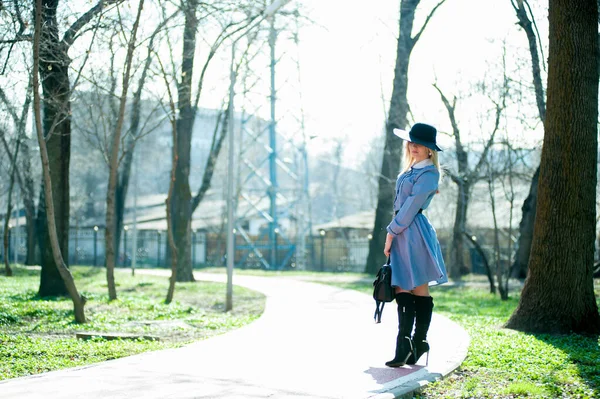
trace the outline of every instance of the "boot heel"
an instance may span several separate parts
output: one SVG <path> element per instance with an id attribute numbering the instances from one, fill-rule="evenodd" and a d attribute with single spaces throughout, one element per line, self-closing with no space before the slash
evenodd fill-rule
<path id="1" fill-rule="evenodd" d="M 409 348 L 409 352 L 406 355 L 406 357 L 404 361 L 404 364 L 407 364 L 407 362 L 411 356 L 414 356 L 415 352 L 415 348 L 412 339 L 409 337 L 405 337 L 408 341 Z"/>
<path id="2" fill-rule="evenodd" d="M 396 352 L 396 357 L 392 360 L 385 363 L 387 367 L 401 367 L 405 365 L 410 357 L 414 355 L 414 347 L 412 341 L 410 337 L 404 337 L 404 339 L 408 340 L 408 343 L 403 343 L 400 351 L 407 351 L 405 355 L 400 353 Z"/>
<path id="3" fill-rule="evenodd" d="M 427 351 L 426 364 L 427 367 L 428 365 L 429 357 L 429 353 L 431 352 Z"/>

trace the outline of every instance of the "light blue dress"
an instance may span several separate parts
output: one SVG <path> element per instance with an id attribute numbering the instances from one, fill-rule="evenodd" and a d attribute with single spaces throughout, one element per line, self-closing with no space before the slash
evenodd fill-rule
<path id="1" fill-rule="evenodd" d="M 431 161 L 428 159 L 415 164 L 412 168 L 398 176 L 395 193 L 394 208 L 395 216 L 387 227 L 387 231 L 394 236 L 391 249 L 392 285 L 400 287 L 406 291 L 427 283 L 431 286 L 446 283 L 448 278 L 440 246 L 435 230 L 425 215 L 419 211 L 427 208 L 437 190 L 440 174 Z"/>

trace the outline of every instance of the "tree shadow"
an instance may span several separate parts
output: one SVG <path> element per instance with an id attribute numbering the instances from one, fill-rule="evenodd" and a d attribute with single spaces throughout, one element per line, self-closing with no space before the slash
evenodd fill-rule
<path id="1" fill-rule="evenodd" d="M 370 375 L 374 379 L 377 384 L 383 385 L 390 382 L 418 371 L 424 367 L 416 365 L 409 366 L 395 368 L 385 367 L 369 367 L 369 369 L 365 370 L 364 373 Z"/>
<path id="2" fill-rule="evenodd" d="M 581 335 L 577 334 L 561 335 L 539 334 L 532 334 L 535 338 L 564 352 L 568 357 L 567 361 L 577 367 L 579 374 L 593 392 L 592 397 L 600 397 L 600 335 Z M 557 375 L 553 374 L 546 377 L 554 380 L 556 386 L 561 385 L 565 385 L 565 381 L 560 379 Z"/>

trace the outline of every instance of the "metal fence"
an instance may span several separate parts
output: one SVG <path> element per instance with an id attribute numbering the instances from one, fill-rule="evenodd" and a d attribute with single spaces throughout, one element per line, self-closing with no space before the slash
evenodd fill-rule
<path id="1" fill-rule="evenodd" d="M 291 244 L 281 243 L 276 250 L 276 262 L 268 259 L 271 246 L 269 242 L 256 240 L 251 248 L 241 236 L 236 236 L 235 267 L 242 269 L 268 269 L 270 264 L 283 265 L 284 270 L 302 270 L 332 272 L 364 272 L 369 248 L 369 238 L 342 239 L 316 235 L 307 237 L 304 256 L 305 266 L 296 264 L 296 250 Z M 165 231 L 147 230 L 138 230 L 137 235 L 137 246 L 134 245 L 132 230 L 124 230 L 118 252 L 116 263 L 116 267 L 132 267 L 133 251 L 136 251 L 136 267 L 167 267 L 169 263 L 169 249 Z M 75 265 L 105 266 L 105 229 L 98 229 L 71 229 L 70 234 L 68 263 Z M 226 238 L 216 233 L 204 232 L 192 232 L 191 259 L 194 268 L 215 267 L 224 267 L 226 263 Z M 26 259 L 26 232 L 22 226 L 18 231 L 15 227 L 10 230 L 8 255 L 10 263 L 24 263 Z M 473 248 L 466 253 L 473 273 L 485 274 L 482 259 Z M 0 260 L 4 262 L 4 247 L 0 244 Z M 490 256 L 492 247 L 483 246 Z M 448 255 L 443 244 L 442 253 Z M 0 238 L 4 234 L 0 228 Z"/>
<path id="2" fill-rule="evenodd" d="M 307 237 L 304 258 L 307 262 L 303 267 L 297 264 L 295 248 L 289 244 L 282 243 L 277 247 L 275 264 L 267 258 L 271 245 L 266 241 L 255 240 L 252 250 L 241 237 L 236 237 L 235 266 L 244 269 L 266 269 L 271 264 L 283 265 L 285 270 L 300 269 L 315 271 L 340 272 L 363 272 L 368 254 L 369 243 L 367 238 L 348 240 L 316 236 Z M 134 250 L 136 254 L 136 267 L 166 267 L 169 263 L 169 249 L 165 231 L 141 230 L 137 231 L 137 247 L 133 241 L 132 230 L 123 230 L 116 262 L 117 267 L 131 267 Z M 71 229 L 69 245 L 68 264 L 103 266 L 105 259 L 105 233 L 103 228 L 96 229 Z M 197 268 L 226 266 L 226 238 L 218 234 L 206 232 L 192 232 L 191 256 L 193 267 Z M 9 241 L 8 256 L 11 263 L 24 263 L 26 259 L 26 233 L 24 228 L 9 230 Z M 0 259 L 4 262 L 4 248 L 0 244 Z M 4 235 L 0 229 L 0 237 Z"/>

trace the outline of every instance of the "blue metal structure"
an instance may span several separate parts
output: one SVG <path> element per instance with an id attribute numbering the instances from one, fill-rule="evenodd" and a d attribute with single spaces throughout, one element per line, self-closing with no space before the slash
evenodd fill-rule
<path id="1" fill-rule="evenodd" d="M 299 82 L 299 61 L 288 56 L 288 52 L 278 58 L 277 43 L 279 35 L 291 34 L 291 42 L 297 44 L 297 32 L 291 32 L 276 25 L 276 18 L 270 18 L 267 39 L 269 52 L 262 52 L 262 47 L 254 59 L 259 65 L 268 59 L 269 69 L 269 79 L 264 79 L 257 73 L 258 69 L 249 67 L 244 78 L 243 109 L 241 120 L 240 138 L 236 141 L 240 146 L 238 160 L 238 183 L 236 229 L 236 266 L 241 267 L 251 267 L 277 270 L 292 267 L 303 268 L 305 263 L 305 238 L 310 221 L 310 213 L 307 209 L 308 193 L 308 169 L 302 110 L 297 99 L 290 100 L 290 96 L 301 96 L 299 85 L 293 88 L 292 81 Z M 276 73 L 282 64 L 286 71 L 286 80 L 282 84 Z M 260 118 L 262 108 L 266 108 L 266 98 L 270 109 L 264 119 Z M 298 71 L 298 77 L 289 76 L 291 70 Z M 250 219 L 262 227 L 250 226 Z M 281 91 L 286 92 L 287 96 L 282 102 Z"/>
<path id="2" fill-rule="evenodd" d="M 277 234 L 279 230 L 277 210 L 277 193 L 278 189 L 277 174 L 277 166 L 276 162 L 277 158 L 276 121 L 276 105 L 275 68 L 276 64 L 275 53 L 275 48 L 277 36 L 277 32 L 275 29 L 275 18 L 271 18 L 269 37 L 270 57 L 270 83 L 271 87 L 270 94 L 270 108 L 269 141 L 271 151 L 269 155 L 269 167 L 271 184 L 269 188 L 270 210 L 271 220 L 269 224 L 269 240 L 271 245 L 270 252 L 270 265 L 277 265 Z"/>

